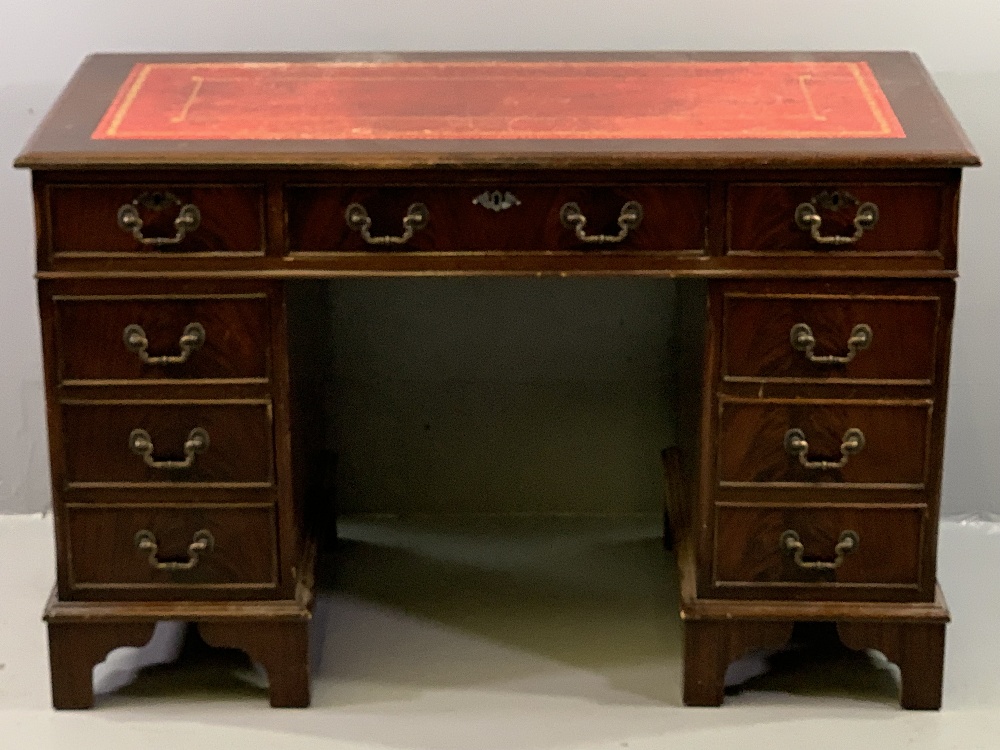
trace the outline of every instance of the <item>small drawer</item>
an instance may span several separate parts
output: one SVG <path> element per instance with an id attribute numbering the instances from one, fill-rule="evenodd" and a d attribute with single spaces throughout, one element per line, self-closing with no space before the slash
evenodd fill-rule
<path id="1" fill-rule="evenodd" d="M 293 186 L 285 189 L 290 252 L 334 252 L 357 253 L 376 251 L 433 252 L 523 251 L 528 252 L 573 251 L 703 251 L 706 243 L 708 191 L 705 185 L 654 185 L 565 186 L 559 185 L 498 186 L 491 185 L 428 187 L 359 186 L 355 187 Z M 412 206 L 423 206 L 424 214 L 420 221 L 408 220 L 412 230 L 404 228 Z M 346 217 L 351 206 L 361 207 L 366 218 L 351 224 Z M 588 238 L 604 235 L 603 243 L 578 238 L 576 227 Z M 361 228 L 366 221 L 371 221 L 365 230 L 372 241 L 365 240 Z M 577 219 L 570 216 L 569 203 L 578 209 Z"/>
<path id="2" fill-rule="evenodd" d="M 718 475 L 721 486 L 777 487 L 783 485 L 822 485 L 828 487 L 876 486 L 923 490 L 926 482 L 932 402 L 928 400 L 910 401 L 872 401 L 781 399 L 744 399 L 724 397 L 720 398 L 719 451 Z"/>
<path id="3" fill-rule="evenodd" d="M 862 184 L 824 185 L 795 183 L 791 184 L 736 184 L 729 187 L 728 210 L 728 251 L 732 253 L 755 254 L 793 253 L 808 254 L 847 253 L 878 254 L 920 254 L 943 255 L 947 246 L 954 246 L 954 237 L 945 218 L 949 188 L 940 184 Z"/>
<path id="4" fill-rule="evenodd" d="M 216 254 L 262 255 L 264 251 L 264 191 L 261 185 L 175 185 L 171 184 L 55 185 L 48 186 L 50 255 L 55 257 L 100 256 L 153 257 L 162 255 L 179 256 L 202 256 Z"/>
<path id="5" fill-rule="evenodd" d="M 270 326 L 268 300 L 264 294 L 220 295 L 207 298 L 162 295 L 120 297 L 54 296 L 56 348 L 59 382 L 102 381 L 155 381 L 268 379 L 270 366 Z"/>
<path id="6" fill-rule="evenodd" d="M 840 588 L 866 587 L 917 589 L 921 584 L 924 506 L 895 509 L 872 508 L 720 507 L 716 509 L 714 580 L 716 586 L 736 588 L 789 586 L 820 589 L 819 597 L 836 598 Z"/>
<path id="7" fill-rule="evenodd" d="M 277 586 L 276 520 L 272 506 L 244 506 L 236 509 L 213 506 L 193 505 L 182 507 L 132 505 L 127 507 L 75 506 L 67 509 L 65 529 L 69 564 L 69 585 L 72 592 L 83 593 L 110 591 L 156 589 L 158 596 L 189 596 L 194 589 L 270 590 Z"/>
<path id="8" fill-rule="evenodd" d="M 68 488 L 102 487 L 271 487 L 273 482 L 272 413 L 270 400 L 218 401 L 80 401 L 62 402 L 63 437 L 65 453 L 65 480 Z"/>
<path id="9" fill-rule="evenodd" d="M 724 380 L 745 381 L 868 381 L 914 385 L 930 385 L 934 378 L 941 298 L 933 296 L 898 297 L 873 295 L 753 294 L 738 292 L 724 294 L 722 376 Z"/>

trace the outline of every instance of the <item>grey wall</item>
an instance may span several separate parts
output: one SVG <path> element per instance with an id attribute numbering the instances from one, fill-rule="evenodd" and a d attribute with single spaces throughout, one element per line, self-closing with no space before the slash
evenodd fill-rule
<path id="1" fill-rule="evenodd" d="M 5 168 L 82 57 L 93 51 L 146 50 L 617 49 L 911 49 L 921 54 L 988 165 L 968 176 L 962 214 L 961 281 L 955 332 L 944 493 L 946 512 L 1000 512 L 1000 385 L 1000 350 L 994 341 L 1000 322 L 995 195 L 1000 195 L 1000 105 L 1000 8 L 994 0 L 845 0 L 829 6 L 786 0 L 688 2 L 567 0 L 525 2 L 486 0 L 285 0 L 269 3 L 180 0 L 153 5 L 115 0 L 21 2 L 0 0 L 0 306 L 0 512 L 38 511 L 49 505 L 39 346 L 33 284 L 32 218 L 27 175 Z M 540 497 L 554 509 L 596 510 L 613 498 L 632 509 L 654 506 L 655 459 L 642 451 L 669 438 L 669 426 L 657 406 L 663 403 L 671 283 L 662 281 L 401 281 L 380 284 L 368 281 L 340 282 L 327 291 L 337 332 L 327 344 L 362 355 L 352 360 L 334 357 L 330 365 L 337 386 L 331 397 L 340 427 L 330 439 L 351 452 L 341 469 L 344 494 L 365 507 L 384 509 L 406 503 L 426 509 L 466 502 L 469 509 L 530 510 Z M 391 464 L 379 463 L 378 455 L 395 456 Z"/>

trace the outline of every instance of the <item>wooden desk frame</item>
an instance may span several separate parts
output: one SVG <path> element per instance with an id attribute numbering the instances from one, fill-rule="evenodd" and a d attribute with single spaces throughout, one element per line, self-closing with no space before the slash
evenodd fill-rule
<path id="1" fill-rule="evenodd" d="M 38 233 L 38 269 L 58 556 L 58 583 L 47 608 L 54 706 L 90 707 L 92 667 L 116 646 L 144 644 L 162 618 L 195 622 L 208 644 L 241 648 L 267 669 L 273 706 L 306 706 L 309 701 L 308 648 L 315 532 L 322 522 L 308 445 L 310 421 L 289 355 L 286 280 L 399 275 L 636 275 L 699 280 L 682 286 L 680 443 L 664 452 L 667 541 L 674 543 L 681 571 L 685 650 L 685 704 L 719 705 L 727 665 L 748 651 L 785 644 L 796 622 L 832 622 L 847 647 L 879 649 L 902 668 L 902 706 L 934 709 L 940 705 L 946 608 L 935 578 L 936 538 L 957 244 L 957 211 L 961 169 L 979 161 L 915 57 L 897 53 L 757 54 L 523 55 L 504 59 L 540 61 L 867 61 L 902 129 L 881 138 L 608 139 L 154 140 L 113 138 L 110 103 L 137 62 L 241 61 L 245 56 L 98 56 L 88 60 L 16 164 L 32 169 Z M 147 325 L 131 351 L 161 352 L 194 309 L 209 317 L 208 343 L 177 370 L 124 358 L 120 329 L 89 338 L 87 323 L 152 311 L 171 324 L 165 334 Z M 860 217 L 860 201 L 878 202 L 879 223 L 854 244 L 822 247 L 793 216 L 803 202 L 824 202 L 832 195 Z M 431 222 L 405 247 L 367 247 L 343 216 L 348 203 L 364 203 L 374 212 L 372 234 L 398 234 L 402 209 L 416 196 L 430 207 Z M 172 250 L 135 244 L 113 213 L 131 200 L 145 218 L 144 231 L 168 238 L 181 203 L 200 204 L 202 222 Z M 628 241 L 588 248 L 558 221 L 570 201 L 589 216 L 586 232 L 614 234 L 624 229 L 625 201 L 639 195 L 645 216 Z M 851 309 L 872 316 L 876 354 L 830 368 L 821 357 L 841 356 Z M 173 430 L 176 446 L 131 456 L 115 431 L 131 419 Z M 770 321 L 797 320 L 804 304 L 817 313 L 815 351 L 790 344 L 784 327 L 765 345 L 753 336 Z M 184 442 L 193 413 L 217 435 L 244 432 L 201 458 Z M 865 422 L 868 464 L 840 446 L 841 417 Z M 514 224 L 471 199 L 492 189 L 520 199 Z M 814 427 L 800 457 L 780 439 L 785 427 L 804 421 Z M 848 522 L 861 528 L 861 542 L 830 559 L 837 532 Z M 258 56 L 258 60 L 368 62 L 366 56 Z M 794 523 L 804 539 L 797 558 L 775 530 Z M 482 61 L 490 55 L 412 55 L 400 61 Z M 128 551 L 134 529 L 158 526 L 164 535 Z M 732 312 L 739 304 L 770 305 L 754 325 Z M 824 232 L 834 232 L 839 204 L 822 207 Z M 193 524 L 216 533 L 184 547 Z M 230 330 L 230 350 L 216 349 L 218 330 Z M 898 463 L 887 445 L 901 435 Z"/>

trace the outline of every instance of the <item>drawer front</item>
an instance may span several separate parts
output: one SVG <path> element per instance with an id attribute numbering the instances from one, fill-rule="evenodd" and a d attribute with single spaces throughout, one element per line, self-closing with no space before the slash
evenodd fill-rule
<path id="1" fill-rule="evenodd" d="M 798 295 L 727 293 L 724 299 L 722 378 L 732 380 L 884 381 L 928 385 L 933 382 L 941 303 L 938 297 L 905 297 L 850 295 Z"/>
<path id="2" fill-rule="evenodd" d="M 346 188 L 307 186 L 290 187 L 285 191 L 290 252 L 360 252 L 379 251 L 456 252 L 501 250 L 514 251 L 616 251 L 701 252 L 705 248 L 709 190 L 703 185 L 670 185 L 568 186 L 501 186 L 493 198 L 494 186 L 408 187 L 363 186 Z M 352 203 L 363 207 L 371 223 L 368 232 L 373 238 L 404 235 L 404 218 L 413 204 L 423 204 L 427 210 L 426 224 L 404 244 L 370 244 L 346 220 L 346 211 Z M 618 236 L 623 230 L 618 223 L 628 202 L 638 202 L 642 209 L 642 219 L 620 242 L 590 242 L 577 238 L 574 222 L 566 227 L 560 215 L 566 203 L 575 203 L 586 222 L 583 230 L 586 235 Z M 483 202 L 501 210 L 484 207 Z"/>
<path id="3" fill-rule="evenodd" d="M 923 547 L 923 524 L 926 508 L 920 506 L 900 509 L 864 508 L 827 508 L 721 507 L 716 509 L 714 580 L 717 587 L 744 587 L 751 585 L 763 587 L 790 586 L 826 589 L 829 596 L 837 596 L 836 588 L 844 586 L 879 586 L 917 589 L 920 585 L 921 555 Z"/>
<path id="4" fill-rule="evenodd" d="M 264 294 L 221 296 L 209 298 L 170 296 L 108 297 L 54 297 L 56 345 L 60 381 L 150 380 L 249 379 L 266 380 L 269 374 L 270 348 L 270 327 L 268 301 Z"/>
<path id="5" fill-rule="evenodd" d="M 149 402 L 67 401 L 62 404 L 66 482 L 69 488 L 102 486 L 217 487 L 268 487 L 273 485 L 272 410 L 269 400 L 219 402 Z"/>
<path id="6" fill-rule="evenodd" d="M 53 256 L 104 256 L 145 257 L 162 255 L 179 256 L 201 256 L 212 254 L 262 255 L 264 251 L 264 192 L 262 186 L 226 185 L 116 185 L 52 185 L 48 187 L 50 249 Z M 134 212 L 142 226 L 119 219 L 121 214 Z M 160 238 L 167 243 L 150 244 L 136 237 L 135 232 L 147 241 Z M 196 214 L 198 222 L 184 221 Z"/>
<path id="7" fill-rule="evenodd" d="M 785 399 L 742 399 L 721 397 L 720 402 L 718 477 L 722 486 L 821 485 L 825 487 L 879 486 L 888 488 L 921 489 L 925 486 L 928 460 L 931 410 L 931 401 L 856 401 Z"/>
<path id="8" fill-rule="evenodd" d="M 175 589 L 180 596 L 194 588 L 246 588 L 271 589 L 277 585 L 277 553 L 275 516 L 271 506 L 245 506 L 238 509 L 191 505 L 182 508 L 157 506 L 99 507 L 71 507 L 66 512 L 66 528 L 71 590 L 124 589 Z"/>
<path id="9" fill-rule="evenodd" d="M 798 184 L 736 184 L 729 188 L 728 211 L 728 247 L 730 253 L 772 254 L 793 252 L 808 254 L 844 253 L 875 254 L 943 254 L 946 244 L 953 245 L 954 239 L 945 222 L 946 186 L 934 184 L 857 184 L 835 185 Z M 841 244 L 825 243 L 813 237 L 812 223 L 796 219 L 797 210 L 804 204 L 810 204 L 819 218 L 818 237 L 853 238 L 858 232 L 857 220 L 862 206 L 869 203 L 877 206 L 878 218 L 873 226 L 866 226 L 862 216 L 862 231 L 856 241 Z"/>

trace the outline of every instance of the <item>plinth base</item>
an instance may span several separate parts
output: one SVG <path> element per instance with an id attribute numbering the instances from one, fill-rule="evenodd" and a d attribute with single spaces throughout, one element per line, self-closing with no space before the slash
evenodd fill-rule
<path id="1" fill-rule="evenodd" d="M 311 614 L 309 607 L 300 601 L 139 603 L 135 602 L 61 602 L 53 594 L 44 613 L 48 628 L 53 706 L 58 709 L 84 709 L 93 706 L 93 668 L 113 649 L 124 646 L 142 646 L 151 639 L 156 622 L 163 620 L 185 621 L 196 625 L 203 640 L 211 646 L 241 649 L 264 667 L 269 679 L 270 704 L 275 707 L 307 707 L 310 701 L 309 656 L 309 625 Z"/>
<path id="2" fill-rule="evenodd" d="M 949 614 L 939 586 L 933 602 L 911 603 L 744 601 L 698 599 L 688 587 L 682 584 L 681 616 L 684 629 L 684 704 L 691 706 L 719 706 L 723 703 L 725 674 L 729 664 L 754 650 L 780 648 L 789 642 L 797 622 L 833 622 L 842 644 L 856 650 L 871 648 L 879 651 L 899 667 L 901 675 L 900 705 L 906 709 L 937 710 L 941 705 L 945 634 Z M 681 561 L 681 579 L 686 580 L 685 563 Z"/>

